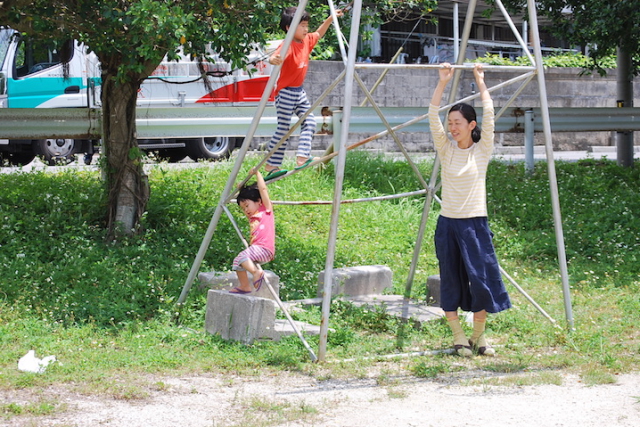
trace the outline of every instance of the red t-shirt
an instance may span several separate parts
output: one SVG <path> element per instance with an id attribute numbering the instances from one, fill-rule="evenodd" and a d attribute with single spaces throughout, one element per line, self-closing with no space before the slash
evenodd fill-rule
<path id="1" fill-rule="evenodd" d="M 311 52 L 320 38 L 319 32 L 313 32 L 306 35 L 302 42 L 293 41 L 290 45 L 282 65 L 276 89 L 276 95 L 283 87 L 297 87 L 302 86 L 305 79 L 308 67 L 309 59 Z M 277 48 L 276 52 L 279 53 L 282 45 Z"/>

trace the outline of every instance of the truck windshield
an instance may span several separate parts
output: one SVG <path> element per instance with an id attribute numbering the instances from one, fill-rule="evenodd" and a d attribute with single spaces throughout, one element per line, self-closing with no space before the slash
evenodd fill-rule
<path id="1" fill-rule="evenodd" d="M 10 44 L 11 38 L 15 31 L 8 29 L 0 28 L 0 71 L 3 67 L 3 65 L 8 52 L 8 49 Z"/>

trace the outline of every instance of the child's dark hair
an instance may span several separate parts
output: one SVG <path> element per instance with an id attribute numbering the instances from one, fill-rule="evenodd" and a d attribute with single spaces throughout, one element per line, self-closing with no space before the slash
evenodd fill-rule
<path id="1" fill-rule="evenodd" d="M 280 27 L 283 31 L 287 32 L 289 27 L 290 27 L 297 9 L 297 7 L 290 7 L 283 9 L 281 16 Z M 310 14 L 305 10 L 302 15 L 300 22 L 308 22 L 310 19 Z"/>
<path id="2" fill-rule="evenodd" d="M 237 198 L 237 202 L 239 206 L 242 201 L 249 200 L 256 202 L 261 201 L 261 196 L 258 188 L 256 183 L 251 185 L 247 185 L 243 186 L 239 192 Z"/>
<path id="3" fill-rule="evenodd" d="M 473 142 L 476 143 L 481 139 L 481 131 L 480 127 L 477 123 L 477 119 L 476 110 L 471 105 L 464 103 L 457 103 L 449 110 L 449 114 L 455 111 L 459 111 L 464 118 L 469 122 L 474 121 L 476 122 L 476 127 L 472 130 L 471 135 Z"/>

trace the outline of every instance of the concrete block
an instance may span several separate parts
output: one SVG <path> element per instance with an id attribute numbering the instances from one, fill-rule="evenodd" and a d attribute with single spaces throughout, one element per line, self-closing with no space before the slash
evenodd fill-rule
<path id="1" fill-rule="evenodd" d="M 429 306 L 436 307 L 440 307 L 440 275 L 433 275 L 428 277 L 427 282 L 427 286 L 426 301 Z"/>
<path id="2" fill-rule="evenodd" d="M 284 336 L 297 335 L 291 324 L 287 319 L 277 319 L 274 326 L 274 331 L 275 333 L 274 340 L 279 341 L 280 338 Z M 298 321 L 294 321 L 299 331 L 304 335 L 320 335 L 320 326 L 313 325 L 303 322 Z M 329 331 L 334 332 L 330 327 Z"/>
<path id="3" fill-rule="evenodd" d="M 332 277 L 332 296 L 339 295 L 352 296 L 381 294 L 386 290 L 392 290 L 392 279 L 393 273 L 389 267 L 378 265 L 371 266 L 363 266 L 334 269 Z M 318 296 L 322 296 L 324 289 L 324 281 L 325 273 L 323 270 L 319 275 Z"/>
<path id="4" fill-rule="evenodd" d="M 280 336 L 274 331 L 275 323 L 276 304 L 273 300 L 246 295 L 239 295 L 217 290 L 209 290 L 207 296 L 207 304 L 205 318 L 205 330 L 209 333 L 214 335 L 219 334 L 223 339 L 237 341 L 247 344 L 251 344 L 257 339 L 265 338 L 276 339 Z"/>
<path id="5" fill-rule="evenodd" d="M 240 285 L 235 272 L 204 272 L 197 275 L 200 282 L 199 290 L 207 289 L 224 290 L 228 291 L 234 287 Z M 279 276 L 269 270 L 264 270 L 268 281 L 270 283 L 277 295 L 279 295 Z M 260 291 L 250 294 L 253 296 L 270 299 L 274 299 L 266 284 L 261 287 Z M 252 284 L 253 280 L 252 275 L 248 273 L 249 279 Z"/>
<path id="6" fill-rule="evenodd" d="M 369 307 L 383 306 L 388 314 L 400 318 L 410 319 L 415 327 L 420 327 L 429 321 L 443 317 L 444 313 L 441 308 L 410 300 L 405 300 L 402 295 L 374 295 L 370 296 L 364 296 L 347 299 L 357 306 L 371 306 Z"/>

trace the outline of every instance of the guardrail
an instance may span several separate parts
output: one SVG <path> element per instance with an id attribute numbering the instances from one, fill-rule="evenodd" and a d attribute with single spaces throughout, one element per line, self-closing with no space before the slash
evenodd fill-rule
<path id="1" fill-rule="evenodd" d="M 214 136 L 244 136 L 256 111 L 255 107 L 214 107 L 210 108 L 158 108 L 138 109 L 136 121 L 138 138 L 183 138 Z M 84 108 L 70 109 L 6 109 L 0 109 L 0 139 L 36 139 L 55 138 L 98 139 L 101 135 L 101 110 Z M 604 107 L 600 108 L 549 108 L 551 128 L 553 132 L 599 131 L 640 131 L 640 108 L 625 108 Z M 392 127 L 400 126 L 399 132 L 430 132 L 427 118 L 410 125 L 404 125 L 417 117 L 426 116 L 427 107 L 381 107 L 383 114 Z M 496 132 L 525 132 L 525 110 L 533 110 L 534 132 L 543 132 L 540 108 L 524 108 L 510 107 L 496 122 Z M 386 130 L 374 109 L 370 107 L 353 107 L 351 112 L 350 133 L 374 134 Z M 256 131 L 255 136 L 271 136 L 276 126 L 275 107 L 267 107 Z M 326 114 L 332 109 L 324 107 L 315 111 L 318 133 L 332 133 L 333 127 L 332 116 Z M 481 118 L 481 107 L 478 113 Z"/>

